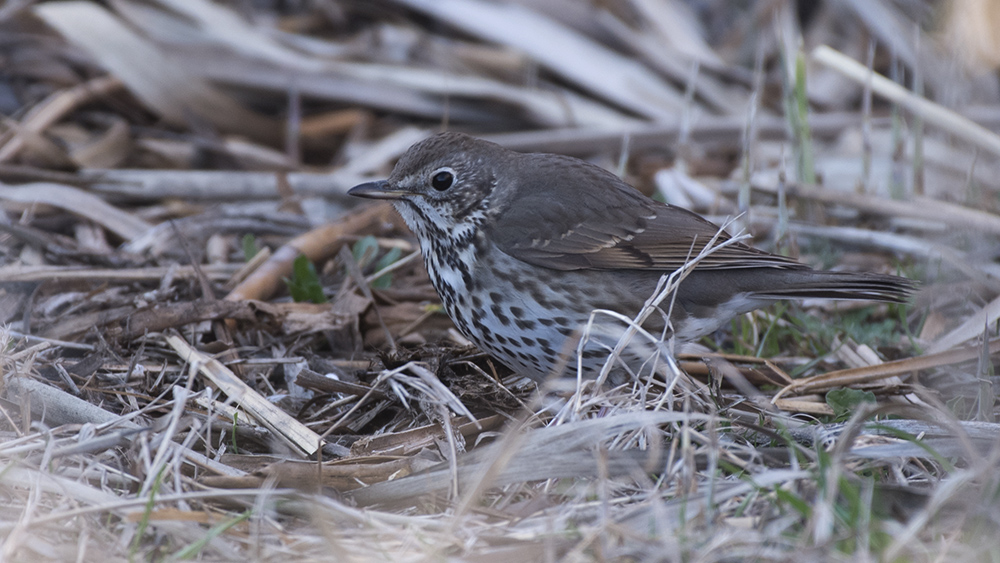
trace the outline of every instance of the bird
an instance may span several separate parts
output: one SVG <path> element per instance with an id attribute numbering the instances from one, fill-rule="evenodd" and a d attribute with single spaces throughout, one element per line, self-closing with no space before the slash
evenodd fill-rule
<path id="1" fill-rule="evenodd" d="M 564 155 L 516 152 L 488 141 L 457 132 L 442 132 L 418 142 L 403 153 L 387 179 L 354 186 L 348 195 L 390 201 L 418 240 L 426 269 L 448 315 L 465 338 L 519 374 L 540 382 L 552 377 L 596 378 L 625 327 L 593 330 L 592 312 L 605 309 L 632 319 L 643 307 L 665 275 L 675 271 L 711 244 L 726 243 L 696 263 L 656 315 L 648 316 L 641 328 L 678 342 L 688 342 L 713 333 L 733 318 L 781 299 L 826 298 L 905 303 L 916 286 L 908 279 L 887 274 L 817 271 L 793 259 L 758 249 L 732 238 L 713 223 L 688 210 L 651 199 L 615 175 L 594 164 Z M 627 355 L 615 373 L 637 376 L 649 351 Z"/>

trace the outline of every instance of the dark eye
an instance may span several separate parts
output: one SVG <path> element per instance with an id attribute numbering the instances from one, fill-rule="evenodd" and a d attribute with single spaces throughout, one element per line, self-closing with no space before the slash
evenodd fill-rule
<path id="1" fill-rule="evenodd" d="M 444 191 L 448 189 L 452 186 L 454 179 L 453 173 L 449 171 L 439 171 L 431 178 L 431 184 L 434 189 L 440 191 Z"/>

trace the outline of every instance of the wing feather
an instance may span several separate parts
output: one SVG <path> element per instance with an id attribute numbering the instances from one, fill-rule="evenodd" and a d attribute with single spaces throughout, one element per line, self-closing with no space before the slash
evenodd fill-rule
<path id="1" fill-rule="evenodd" d="M 532 159 L 516 171 L 517 184 L 491 225 L 491 237 L 502 251 L 525 262 L 557 270 L 606 269 L 674 270 L 699 253 L 719 232 L 719 227 L 690 211 L 651 200 L 613 175 L 598 167 L 559 157 L 552 157 L 540 162 Z M 761 268 L 801 269 L 807 267 L 791 259 L 761 251 L 740 242 L 716 251 L 698 264 L 697 269 L 706 270 Z M 725 233 L 719 233 L 718 242 L 731 238 Z M 539 178 L 558 178 L 558 182 L 540 181 Z"/>

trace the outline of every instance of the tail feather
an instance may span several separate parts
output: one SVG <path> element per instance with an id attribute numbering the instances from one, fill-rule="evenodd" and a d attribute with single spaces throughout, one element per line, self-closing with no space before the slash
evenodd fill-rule
<path id="1" fill-rule="evenodd" d="M 914 282 L 898 276 L 864 273 L 848 273 L 824 271 L 803 271 L 802 279 L 790 281 L 785 287 L 770 287 L 765 290 L 753 291 L 753 297 L 763 299 L 795 299 L 820 298 L 850 300 L 866 300 L 897 303 L 907 303 L 918 285 Z"/>

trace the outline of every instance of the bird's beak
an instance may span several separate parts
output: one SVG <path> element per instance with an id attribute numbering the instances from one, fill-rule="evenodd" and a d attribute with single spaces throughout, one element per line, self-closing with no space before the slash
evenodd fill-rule
<path id="1" fill-rule="evenodd" d="M 387 181 L 382 180 L 360 184 L 352 188 L 348 191 L 348 195 L 372 199 L 400 199 L 408 192 L 392 188 Z"/>

